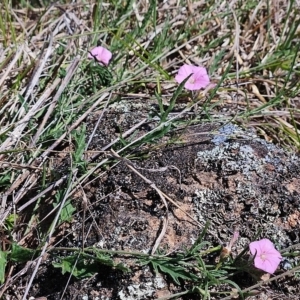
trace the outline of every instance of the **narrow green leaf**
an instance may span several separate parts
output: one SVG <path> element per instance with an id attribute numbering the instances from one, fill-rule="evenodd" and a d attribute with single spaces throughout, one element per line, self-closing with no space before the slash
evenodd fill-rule
<path id="1" fill-rule="evenodd" d="M 0 283 L 3 284 L 5 280 L 5 270 L 7 262 L 7 253 L 3 251 L 0 251 Z"/>
<path id="2" fill-rule="evenodd" d="M 197 239 L 190 249 L 189 248 L 188 254 L 192 255 L 199 251 L 201 251 L 199 250 L 205 246 L 210 244 L 207 242 L 202 242 L 203 239 L 208 229 L 210 223 L 211 222 L 207 221 L 204 228 L 201 233 L 198 237 Z"/>
<path id="3" fill-rule="evenodd" d="M 102 253 L 100 253 L 96 251 L 95 250 L 96 256 L 97 261 L 101 263 L 102 264 L 112 267 L 114 266 L 114 263 L 110 256 L 106 255 Z"/>
<path id="4" fill-rule="evenodd" d="M 168 107 L 161 116 L 161 120 L 160 123 L 166 122 L 169 114 L 171 112 L 175 105 L 176 101 L 178 97 L 181 93 L 183 89 L 185 84 L 189 79 L 192 75 L 191 73 L 185 80 L 181 82 L 176 90 L 170 100 L 170 103 Z"/>
<path id="5" fill-rule="evenodd" d="M 61 268 L 62 274 L 69 273 L 75 277 L 79 279 L 90 277 L 101 270 L 101 265 L 106 265 L 106 266 L 120 270 L 124 272 L 128 272 L 131 271 L 127 267 L 120 263 L 119 264 L 115 264 L 110 256 L 100 253 L 95 250 L 96 257 L 85 253 L 82 253 L 78 255 L 74 255 L 66 257 L 60 259 L 60 262 L 56 262 L 52 263 L 55 268 Z"/>
<path id="6" fill-rule="evenodd" d="M 150 263 L 157 274 L 158 272 L 159 274 L 159 270 L 163 273 L 164 273 L 170 276 L 176 284 L 180 285 L 179 277 L 180 279 L 191 281 L 195 281 L 199 278 L 197 276 L 191 273 L 186 269 L 183 267 L 168 261 L 158 260 L 151 260 Z"/>

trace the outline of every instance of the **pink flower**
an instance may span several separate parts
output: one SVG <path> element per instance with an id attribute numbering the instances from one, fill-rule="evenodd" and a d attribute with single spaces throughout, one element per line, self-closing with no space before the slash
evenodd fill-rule
<path id="1" fill-rule="evenodd" d="M 186 65 L 186 64 L 182 66 L 181 66 L 175 78 L 175 80 L 179 83 L 181 83 L 185 79 L 191 74 L 192 74 L 188 81 L 185 84 L 185 88 L 189 90 L 199 90 L 199 89 L 207 87 L 210 83 L 209 77 L 205 68 L 191 65 Z"/>
<path id="2" fill-rule="evenodd" d="M 255 267 L 269 273 L 273 274 L 276 270 L 282 258 L 281 254 L 275 248 L 272 242 L 268 239 L 260 239 L 262 240 L 251 242 L 249 245 L 250 251 L 253 256 L 255 255 L 254 263 Z"/>
<path id="3" fill-rule="evenodd" d="M 96 59 L 101 65 L 101 63 L 107 66 L 112 57 L 112 53 L 108 50 L 105 48 L 101 46 L 97 46 L 90 51 L 89 50 L 88 59 Z"/>

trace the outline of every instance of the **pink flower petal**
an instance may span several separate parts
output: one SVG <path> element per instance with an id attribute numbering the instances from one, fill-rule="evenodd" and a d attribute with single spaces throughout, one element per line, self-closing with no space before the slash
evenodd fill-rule
<path id="1" fill-rule="evenodd" d="M 194 72 L 192 68 L 192 66 L 188 65 L 183 65 L 178 71 L 177 76 L 176 74 L 175 80 L 179 83 L 181 83 L 185 79 L 191 74 Z"/>
<path id="2" fill-rule="evenodd" d="M 108 65 L 112 57 L 112 53 L 108 50 L 105 48 L 101 46 L 100 46 L 93 48 L 88 55 L 88 59 L 95 59 L 101 64 Z"/>
<path id="3" fill-rule="evenodd" d="M 263 239 L 258 241 L 252 242 L 249 244 L 249 248 L 252 255 L 256 255 L 254 261 L 254 263 L 255 267 L 260 269 L 266 272 L 273 274 L 276 270 L 282 258 L 280 252 L 276 250 L 273 244 L 270 240 L 266 239 Z"/>
<path id="4" fill-rule="evenodd" d="M 209 77 L 205 68 L 203 67 L 196 66 L 190 65 L 184 64 L 186 65 L 181 66 L 175 78 L 175 80 L 179 83 L 180 83 L 186 79 L 190 74 L 192 74 L 188 81 L 185 84 L 185 88 L 189 90 L 199 90 L 199 89 L 207 87 L 210 83 Z"/>

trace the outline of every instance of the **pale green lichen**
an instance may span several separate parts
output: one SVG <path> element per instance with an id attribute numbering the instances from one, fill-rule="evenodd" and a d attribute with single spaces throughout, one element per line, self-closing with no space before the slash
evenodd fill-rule
<path id="1" fill-rule="evenodd" d="M 197 152 L 196 163 L 200 170 L 217 174 L 218 181 L 212 189 L 205 188 L 196 190 L 193 200 L 195 207 L 194 211 L 202 224 L 208 219 L 212 221 L 211 227 L 221 236 L 225 238 L 234 226 L 238 226 L 243 234 L 251 239 L 258 230 L 262 230 L 262 235 L 273 239 L 282 248 L 290 245 L 294 242 L 289 235 L 292 230 L 288 225 L 287 220 L 288 215 L 299 208 L 299 203 L 288 205 L 290 197 L 294 199 L 299 193 L 300 186 L 295 186 L 293 195 L 285 187 L 292 182 L 292 178 L 299 178 L 300 158 L 294 154 L 290 154 L 282 149 L 255 136 L 252 132 L 244 131 L 234 125 L 227 124 L 226 127 L 222 127 L 214 138 L 212 147 Z M 201 171 L 196 175 L 201 178 Z"/>

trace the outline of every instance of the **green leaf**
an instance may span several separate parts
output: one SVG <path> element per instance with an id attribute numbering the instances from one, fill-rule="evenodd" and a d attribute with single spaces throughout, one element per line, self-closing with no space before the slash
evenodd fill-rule
<path id="1" fill-rule="evenodd" d="M 72 132 L 72 137 L 74 140 L 75 147 L 75 151 L 72 155 L 73 161 L 75 163 L 75 167 L 84 172 L 86 169 L 86 162 L 84 159 L 84 153 L 86 145 L 86 129 L 85 125 L 82 125 L 81 127 L 73 131 Z"/>
<path id="2" fill-rule="evenodd" d="M 93 85 L 98 86 L 103 86 L 105 87 L 110 86 L 111 83 L 113 79 L 113 75 L 112 74 L 108 69 L 107 67 L 102 66 L 97 62 L 91 61 L 91 63 L 86 66 L 86 72 L 91 76 L 93 83 Z"/>
<path id="3" fill-rule="evenodd" d="M 6 187 L 10 185 L 11 184 L 10 181 L 11 176 L 10 174 L 6 174 L 0 177 L 0 187 Z"/>
<path id="4" fill-rule="evenodd" d="M 55 268 L 61 268 L 62 274 L 69 273 L 70 273 L 75 277 L 79 279 L 90 277 L 99 271 L 99 264 L 92 260 L 85 260 L 81 254 L 78 258 L 78 254 L 73 256 L 69 256 L 62 259 L 61 258 L 61 262 L 57 263 L 54 262 L 52 263 Z"/>
<path id="5" fill-rule="evenodd" d="M 121 263 L 117 263 L 119 264 L 114 265 L 114 268 L 121 271 L 125 273 L 127 273 L 131 272 L 131 269 L 127 267 L 123 264 Z"/>
<path id="6" fill-rule="evenodd" d="M 3 284 L 5 280 L 5 270 L 7 262 L 7 252 L 1 251 L 0 249 L 0 283 Z"/>
<path id="7" fill-rule="evenodd" d="M 121 263 L 115 264 L 112 258 L 108 255 L 106 255 L 100 252 L 95 249 L 94 251 L 96 255 L 96 260 L 100 263 L 104 265 L 106 265 L 114 268 L 124 272 L 130 272 L 131 270 L 127 267 Z"/>
<path id="8" fill-rule="evenodd" d="M 12 245 L 12 249 L 10 255 L 10 259 L 15 262 L 24 263 L 22 262 L 27 262 L 34 259 L 35 258 L 39 255 L 40 251 L 29 249 L 21 246 L 16 243 L 13 243 Z"/>
<path id="9" fill-rule="evenodd" d="M 194 244 L 192 246 L 187 252 L 188 255 L 193 255 L 198 252 L 205 246 L 210 244 L 207 242 L 202 242 L 204 237 L 205 236 L 209 226 L 209 221 L 207 221 L 204 228 L 201 233 L 198 237 Z"/>
<path id="10" fill-rule="evenodd" d="M 62 209 L 60 216 L 60 221 L 63 222 L 70 222 L 72 219 L 72 215 L 76 210 L 76 208 L 72 205 L 70 200 L 67 200 L 63 208 Z"/>
<path id="11" fill-rule="evenodd" d="M 67 200 L 64 205 L 64 206 L 61 211 L 59 221 L 59 223 L 68 222 L 70 222 L 72 219 L 72 215 L 75 210 L 76 212 L 76 208 L 72 205 L 71 200 Z M 53 203 L 54 208 L 55 207 L 58 205 L 60 205 L 62 198 L 63 200 L 64 195 L 64 191 L 60 190 L 62 191 L 58 191 L 55 195 L 55 199 L 56 199 L 55 203 Z"/>
<path id="12" fill-rule="evenodd" d="M 139 143 L 139 144 L 146 143 L 154 143 L 154 142 L 162 137 L 163 137 L 170 131 L 172 124 L 165 124 L 165 126 L 160 126 L 159 129 L 156 130 L 144 137 Z"/>
<path id="13" fill-rule="evenodd" d="M 110 256 L 106 255 L 102 253 L 100 253 L 97 251 L 95 251 L 96 255 L 96 258 L 99 263 L 112 267 L 114 266 L 114 263 Z"/>
<path id="14" fill-rule="evenodd" d="M 94 257 L 91 255 L 84 253 L 77 255 L 69 256 L 62 259 L 57 263 L 53 263 L 54 268 L 61 268 L 62 274 L 69 273 L 75 277 L 79 279 L 90 277 L 101 270 L 101 265 L 105 265 L 125 272 L 131 271 L 127 267 L 120 263 L 119 264 L 115 264 L 109 255 L 106 255 L 95 250 L 96 257 Z"/>
<path id="15" fill-rule="evenodd" d="M 15 214 L 11 214 L 6 218 L 5 223 L 5 224 L 8 229 L 8 230 L 12 230 L 14 226 L 16 219 L 17 221 L 18 216 Z"/>
<path id="16" fill-rule="evenodd" d="M 161 272 L 166 274 L 170 276 L 176 284 L 180 285 L 179 277 L 180 278 L 184 280 L 195 281 L 199 278 L 184 268 L 184 267 L 177 264 L 171 261 L 168 261 L 156 259 L 152 259 L 149 263 L 151 264 L 156 273 L 159 273 L 159 268 Z"/>
<path id="17" fill-rule="evenodd" d="M 62 79 L 65 78 L 66 74 L 67 74 L 66 69 L 63 68 L 59 69 L 58 75 L 60 79 L 61 77 Z"/>

